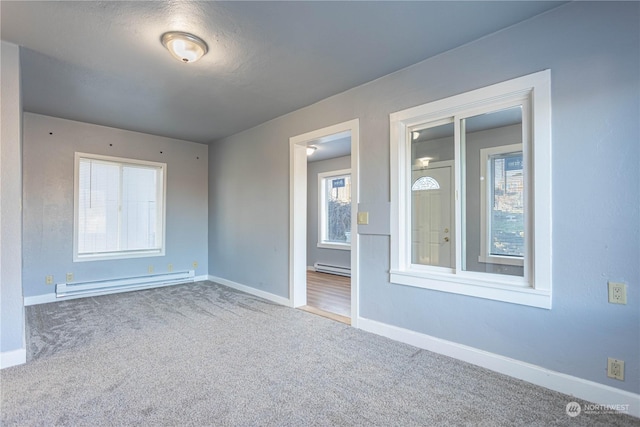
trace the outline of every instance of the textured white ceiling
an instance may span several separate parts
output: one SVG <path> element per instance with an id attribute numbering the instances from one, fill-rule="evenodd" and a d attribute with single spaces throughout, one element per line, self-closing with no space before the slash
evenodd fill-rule
<path id="1" fill-rule="evenodd" d="M 26 111 L 205 143 L 230 135 L 372 80 L 516 23 L 555 7 L 562 3 L 534 1 L 496 2 L 207 2 L 31 2 L 2 0 L 0 6 L 2 39 L 22 46 L 23 105 Z M 160 43 L 160 35 L 171 30 L 192 32 L 207 41 L 210 51 L 198 63 L 182 64 L 172 58 Z"/>

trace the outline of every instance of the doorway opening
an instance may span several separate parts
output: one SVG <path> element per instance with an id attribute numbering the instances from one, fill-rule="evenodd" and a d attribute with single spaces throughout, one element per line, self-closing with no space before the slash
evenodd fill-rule
<path id="1" fill-rule="evenodd" d="M 358 314 L 358 241 L 356 222 L 358 196 L 358 119 L 290 138 L 290 298 L 292 306 L 356 326 Z"/>

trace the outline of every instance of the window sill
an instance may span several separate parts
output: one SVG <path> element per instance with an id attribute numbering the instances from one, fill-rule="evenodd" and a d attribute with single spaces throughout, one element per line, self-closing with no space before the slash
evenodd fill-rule
<path id="1" fill-rule="evenodd" d="M 85 254 L 74 254 L 73 262 L 80 262 L 95 261 L 108 260 L 125 259 L 149 257 L 156 257 L 165 255 L 164 249 L 153 249 L 155 250 L 134 251 L 105 253 Z"/>
<path id="2" fill-rule="evenodd" d="M 546 290 L 537 290 L 516 281 L 502 280 L 479 280 L 473 277 L 466 277 L 461 275 L 449 274 L 428 273 L 409 270 L 405 271 L 397 270 L 390 270 L 390 277 L 391 283 L 458 294 L 516 304 L 547 309 L 551 309 L 551 293 Z"/>
<path id="3" fill-rule="evenodd" d="M 320 248 L 329 249 L 333 249 L 349 251 L 351 250 L 351 244 L 349 243 L 343 243 L 331 242 L 333 243 L 325 242 L 320 242 L 322 243 L 317 243 L 317 247 Z"/>
<path id="4" fill-rule="evenodd" d="M 524 266 L 524 262 L 522 258 L 502 256 L 488 255 L 480 255 L 477 262 L 484 263 L 515 266 L 520 266 L 520 267 Z"/>

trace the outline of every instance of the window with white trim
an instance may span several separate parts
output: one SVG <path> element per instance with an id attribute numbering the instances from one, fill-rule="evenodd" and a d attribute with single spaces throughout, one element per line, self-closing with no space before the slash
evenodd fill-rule
<path id="1" fill-rule="evenodd" d="M 154 256 L 164 255 L 166 164 L 153 162 L 82 153 L 75 153 L 74 216 L 74 262 Z"/>
<path id="2" fill-rule="evenodd" d="M 550 72 L 547 70 L 391 114 L 392 204 L 391 257 L 391 282 L 401 284 L 543 308 L 551 308 L 551 148 L 550 115 Z"/>
<path id="3" fill-rule="evenodd" d="M 350 250 L 351 244 L 351 171 L 349 169 L 318 173 L 319 216 L 318 237 L 318 247 L 324 248 Z"/>

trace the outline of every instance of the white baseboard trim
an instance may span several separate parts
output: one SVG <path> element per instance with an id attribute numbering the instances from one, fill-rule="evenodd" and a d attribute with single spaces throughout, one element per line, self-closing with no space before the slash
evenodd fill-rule
<path id="1" fill-rule="evenodd" d="M 43 304 L 60 301 L 56 297 L 55 291 L 54 293 L 40 295 L 24 297 L 24 306 L 27 306 Z"/>
<path id="2" fill-rule="evenodd" d="M 20 365 L 26 363 L 26 351 L 25 347 L 20 349 L 14 350 L 0 353 L 0 369 L 4 369 L 13 366 Z"/>
<path id="3" fill-rule="evenodd" d="M 194 282 L 202 281 L 206 281 L 209 280 L 209 276 L 207 275 L 202 275 L 198 276 L 195 276 L 193 280 L 194 280 Z"/>
<path id="4" fill-rule="evenodd" d="M 226 279 L 211 275 L 209 275 L 208 280 L 240 291 L 248 293 L 279 304 L 290 307 L 292 306 L 290 299 L 286 298 L 264 291 L 248 286 Z"/>
<path id="5" fill-rule="evenodd" d="M 640 418 L 640 395 L 588 380 L 546 369 L 542 367 L 446 340 L 365 318 L 358 317 L 358 328 L 366 331 L 437 353 L 441 354 L 479 366 L 559 392 L 601 405 L 611 405 L 615 404 L 628 405 L 628 414 Z"/>
<path id="6" fill-rule="evenodd" d="M 316 270 L 314 266 L 308 266 L 306 267 L 307 271 L 310 271 L 315 272 Z"/>

